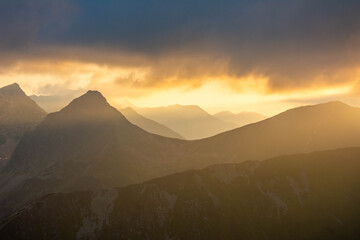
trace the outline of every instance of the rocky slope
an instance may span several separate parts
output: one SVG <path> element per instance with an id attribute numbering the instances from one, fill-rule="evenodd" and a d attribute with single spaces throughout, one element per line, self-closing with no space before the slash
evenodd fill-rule
<path id="1" fill-rule="evenodd" d="M 172 130 L 164 125 L 150 119 L 146 118 L 139 114 L 133 109 L 130 107 L 126 107 L 128 108 L 123 108 L 119 110 L 130 122 L 147 131 L 151 133 L 167 137 L 172 138 L 184 139 L 181 135 Z"/>
<path id="2" fill-rule="evenodd" d="M 326 103 L 295 108 L 265 120 L 223 133 L 213 137 L 196 141 L 196 161 L 206 163 L 221 163 L 238 162 L 246 160 L 260 160 L 284 154 L 289 154 L 304 153 L 322 150 L 332 149 L 356 146 L 360 146 L 360 108 L 352 107 L 340 102 L 330 102 Z M 190 157 L 188 161 L 195 161 L 195 158 Z"/>
<path id="3" fill-rule="evenodd" d="M 49 114 L 35 130 L 25 135 L 18 145 L 10 161 L 0 174 L 0 218 L 27 203 L 49 193 L 118 187 L 141 182 L 154 178 L 185 170 L 205 167 L 212 164 L 242 162 L 248 160 L 262 160 L 273 156 L 352 146 L 360 146 L 360 109 L 336 102 L 293 109 L 269 119 L 202 140 L 190 141 L 168 138 L 149 133 L 132 124 L 119 112 L 108 104 L 106 100 L 99 92 L 90 91 L 76 100 L 58 113 Z"/>
<path id="4" fill-rule="evenodd" d="M 14 84 L 0 88 L 0 167 L 5 164 L 10 157 L 16 145 L 24 133 L 25 133 L 33 129 L 46 115 L 45 111 L 43 110 L 22 91 L 18 84 Z"/>
<path id="5" fill-rule="evenodd" d="M 120 186 L 146 180 L 166 173 L 175 171 L 177 164 L 169 160 L 174 161 L 174 156 L 179 155 L 183 141 L 163 137 L 149 133 L 132 124 L 119 112 L 108 104 L 106 100 L 99 92 L 89 91 L 88 93 L 76 99 L 60 112 L 49 114 L 35 130 L 27 134 L 22 138 L 9 162 L 3 169 L 0 176 L 0 217 L 25 203 L 50 192 L 57 192 Z"/>
<path id="6" fill-rule="evenodd" d="M 360 239 L 360 191 L 359 187 L 360 179 L 360 148 L 350 148 L 302 155 L 283 156 L 260 162 L 252 161 L 239 164 L 216 165 L 200 170 L 194 170 L 156 179 L 137 185 L 109 190 L 63 194 L 51 194 L 28 205 L 2 221 L 0 225 L 0 239 L 182 239 Z"/>

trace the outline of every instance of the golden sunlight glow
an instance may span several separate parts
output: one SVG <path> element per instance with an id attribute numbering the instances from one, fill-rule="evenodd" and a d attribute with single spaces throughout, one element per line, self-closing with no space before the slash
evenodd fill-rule
<path id="1" fill-rule="evenodd" d="M 175 84 L 168 86 L 172 81 L 166 81 L 166 87 L 160 86 L 147 86 L 142 84 L 148 73 L 148 68 L 120 67 L 77 62 L 48 62 L 20 62 L 15 66 L 0 74 L 1 85 L 6 85 L 15 82 L 19 83 L 28 95 L 34 94 L 45 95 L 60 94 L 69 90 L 83 89 L 85 91 L 89 89 L 101 91 L 114 106 L 120 107 L 125 98 L 138 107 L 152 107 L 177 104 L 190 105 L 198 105 L 212 113 L 225 110 L 236 112 L 245 111 L 254 111 L 270 116 L 290 108 L 300 105 L 301 100 L 316 96 L 320 98 L 324 97 L 344 95 L 351 91 L 355 82 L 331 87 L 315 86 L 311 88 L 275 93 L 268 91 L 268 78 L 261 76 L 249 76 L 238 78 L 224 76 L 202 79 L 202 85 L 197 86 L 182 84 Z M 286 101 L 289 99 L 296 99 L 300 101 Z"/>
<path id="2" fill-rule="evenodd" d="M 344 94 L 350 91 L 351 86 L 341 86 L 333 88 L 316 89 L 296 92 L 277 94 L 265 94 L 261 91 L 257 92 L 255 89 L 251 89 L 251 91 L 243 93 L 238 93 L 225 86 L 219 81 L 211 81 L 196 89 L 189 90 L 178 88 L 170 90 L 164 90 L 154 91 L 152 95 L 139 98 L 128 98 L 135 106 L 148 107 L 160 106 L 177 104 L 190 105 L 196 104 L 202 107 L 212 113 L 227 110 L 234 112 L 249 111 L 255 111 L 270 116 L 271 116 L 288 109 L 302 104 L 290 103 L 285 102 L 287 99 L 292 98 L 305 99 L 312 96 L 327 96 L 340 94 Z M 265 89 L 267 86 L 260 86 L 261 89 Z"/>

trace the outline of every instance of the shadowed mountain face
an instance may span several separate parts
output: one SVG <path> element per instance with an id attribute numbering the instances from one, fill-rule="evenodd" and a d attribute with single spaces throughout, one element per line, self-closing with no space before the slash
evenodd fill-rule
<path id="1" fill-rule="evenodd" d="M 90 91 L 59 112 L 48 115 L 42 123 L 32 132 L 25 135 L 18 145 L 10 161 L 0 174 L 0 215 L 3 216 L 26 203 L 51 192 L 58 192 L 117 187 L 140 182 L 184 170 L 205 167 L 211 164 L 242 162 L 248 160 L 261 160 L 274 156 L 350 146 L 360 146 L 360 110 L 337 102 L 299 108 L 288 111 L 269 119 L 202 140 L 189 141 L 167 138 L 149 133 L 132 124 L 119 112 L 108 104 L 100 93 Z"/>
<path id="2" fill-rule="evenodd" d="M 45 111 L 43 110 L 22 91 L 18 84 L 13 84 L 0 89 L 0 166 L 4 164 L 10 157 L 17 143 L 23 134 L 34 128 L 46 115 Z"/>
<path id="3" fill-rule="evenodd" d="M 32 132 L 25 135 L 21 140 L 8 164 L 3 170 L 0 179 L 0 196 L 1 215 L 28 201 L 41 196 L 45 193 L 61 191 L 69 191 L 119 186 L 143 181 L 155 176 L 159 176 L 174 171 L 176 164 L 168 161 L 181 152 L 172 152 L 173 150 L 180 151 L 184 142 L 151 134 L 130 123 L 122 114 L 108 104 L 106 100 L 99 92 L 89 91 L 88 93 L 75 100 L 60 112 L 49 114 L 41 124 Z"/>
<path id="4" fill-rule="evenodd" d="M 125 108 L 119 110 L 130 122 L 147 131 L 151 133 L 171 138 L 175 138 L 182 139 L 184 138 L 179 134 L 167 127 L 166 126 L 144 117 L 136 112 L 135 110 L 129 107 Z"/>
<path id="5" fill-rule="evenodd" d="M 233 129 L 239 126 L 233 123 L 224 122 L 217 118 L 211 115 L 199 107 L 194 105 L 182 106 L 184 105 L 173 105 L 173 106 L 154 108 L 136 108 L 136 111 L 142 115 L 148 118 L 158 122 L 172 129 L 183 136 L 188 140 L 199 139 L 212 136 L 219 133 Z"/>
<path id="6" fill-rule="evenodd" d="M 201 156 L 204 163 L 234 162 L 238 162 L 246 160 L 260 160 L 284 154 L 305 153 L 315 151 L 355 146 L 360 146 L 360 108 L 354 108 L 340 102 L 330 102 L 327 103 L 296 108 L 289 110 L 271 118 L 211 137 L 197 142 L 197 156 Z M 202 161 L 197 157 L 197 161 Z"/>
<path id="7" fill-rule="evenodd" d="M 236 124 L 240 127 L 245 125 L 253 123 L 266 119 L 267 117 L 261 114 L 253 112 L 243 112 L 235 114 L 231 112 L 227 111 L 223 111 L 216 114 L 214 114 L 214 116 L 223 121 L 232 123 Z"/>
<path id="8" fill-rule="evenodd" d="M 189 171 L 156 179 L 145 183 L 117 189 L 91 192 L 83 192 L 64 194 L 51 194 L 31 204 L 2 221 L 0 231 L 1 239 L 47 239 L 51 238 L 64 239 L 234 239 L 359 239 L 360 235 L 360 186 L 360 148 L 350 148 L 302 155 L 284 156 L 260 162 L 252 161 L 239 164 L 215 165 L 202 170 Z"/>

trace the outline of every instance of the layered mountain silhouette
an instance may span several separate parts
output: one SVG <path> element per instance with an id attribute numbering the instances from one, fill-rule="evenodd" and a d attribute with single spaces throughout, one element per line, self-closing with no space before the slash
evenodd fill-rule
<path id="1" fill-rule="evenodd" d="M 0 218 L 23 205 L 51 192 L 61 192 L 118 187 L 141 182 L 158 177 L 189 169 L 200 168 L 219 163 L 235 163 L 251 160 L 261 160 L 284 154 L 303 153 L 321 150 L 352 146 L 360 146 L 360 109 L 351 107 L 339 102 L 333 102 L 312 106 L 301 107 L 287 111 L 274 117 L 205 139 L 193 141 L 187 141 L 159 136 L 148 132 L 132 124 L 118 111 L 109 105 L 106 100 L 99 92 L 91 91 L 73 101 L 59 112 L 50 114 L 41 122 L 35 130 L 25 135 L 18 144 L 10 161 L 3 169 L 0 175 Z"/>
<path id="2" fill-rule="evenodd" d="M 44 95 L 30 95 L 29 97 L 33 100 L 48 113 L 58 111 L 65 107 L 67 105 L 75 98 L 79 97 L 79 96 L 84 94 L 87 91 L 77 90 L 71 90 L 73 91 L 68 90 L 67 93 L 62 94 Z"/>
<path id="3" fill-rule="evenodd" d="M 345 149 L 298 155 L 278 157 L 264 161 L 251 161 L 239 164 L 216 165 L 200 170 L 193 170 L 152 180 L 141 184 L 104 191 L 51 194 L 30 204 L 0 222 L 0 236 L 4 239 L 166 239 L 358 239 L 360 223 L 360 190 L 358 186 L 360 182 L 360 148 Z"/>
<path id="4" fill-rule="evenodd" d="M 214 114 L 214 116 L 223 121 L 232 123 L 236 124 L 240 127 L 245 125 L 253 123 L 266 119 L 267 117 L 261 114 L 253 112 L 241 112 L 236 114 L 229 111 L 224 111 Z"/>
<path id="5" fill-rule="evenodd" d="M 46 115 L 45 111 L 42 109 L 22 91 L 17 83 L 0 88 L 0 166 L 4 165 L 11 155 L 17 143 L 25 132 L 32 130 Z"/>
<path id="6" fill-rule="evenodd" d="M 224 162 L 238 162 L 246 160 L 259 160 L 284 154 L 304 153 L 322 150 L 340 148 L 354 146 L 360 146 L 360 126 L 358 123 L 360 120 L 360 108 L 352 107 L 340 102 L 329 102 L 326 103 L 295 108 L 284 112 L 280 114 L 257 123 L 247 125 L 197 142 L 197 155 L 196 160 L 201 161 L 198 156 L 201 156 L 204 164 Z M 190 161 L 196 161 L 192 157 Z"/>
<path id="7" fill-rule="evenodd" d="M 171 138 L 175 138 L 182 139 L 184 138 L 179 134 L 164 125 L 150 119 L 144 117 L 136 112 L 133 108 L 129 107 L 125 108 L 119 110 L 130 122 L 147 131 L 151 133 L 157 134 L 163 136 Z"/>
<path id="8" fill-rule="evenodd" d="M 212 136 L 222 132 L 230 130 L 239 127 L 236 124 L 222 121 L 219 119 L 211 115 L 199 107 L 195 105 L 173 105 L 168 107 L 148 108 L 136 108 L 135 110 L 140 114 L 146 117 L 164 125 L 175 131 L 184 137 L 189 140 L 199 139 Z"/>
<path id="9" fill-rule="evenodd" d="M 43 195 L 44 193 L 113 187 L 146 180 L 175 170 L 179 166 L 173 157 L 181 154 L 181 146 L 186 143 L 180 140 L 167 138 L 151 134 L 132 124 L 119 112 L 108 104 L 106 100 L 99 92 L 91 91 L 71 102 L 67 107 L 56 113 L 51 113 L 40 123 L 36 129 L 23 137 L 16 148 L 10 161 L 4 168 L 0 177 L 0 214 L 4 214 L 20 205 Z"/>

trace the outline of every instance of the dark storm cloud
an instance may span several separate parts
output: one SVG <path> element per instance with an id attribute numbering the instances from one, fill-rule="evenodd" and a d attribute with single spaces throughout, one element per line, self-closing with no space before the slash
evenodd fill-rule
<path id="1" fill-rule="evenodd" d="M 0 0 L 0 47 L 3 51 L 7 50 L 9 51 L 24 50 L 30 47 L 35 42 L 47 36 L 47 33 L 57 32 L 61 31 L 66 20 L 64 17 L 69 17 L 69 15 L 72 11 L 71 2 L 58 0 L 47 1 L 35 0 Z"/>
<path id="2" fill-rule="evenodd" d="M 185 0 L 180 1 L 150 0 L 137 1 L 131 0 L 99 0 L 50 1 L 32 0 L 26 1 L 0 0 L 0 48 L 2 52 L 15 52 L 14 58 L 31 57 L 49 57 L 56 58 L 65 57 L 103 63 L 119 64 L 118 59 L 124 62 L 124 58 L 138 56 L 140 64 L 149 65 L 152 69 L 147 85 L 155 84 L 168 77 L 193 78 L 210 75 L 223 74 L 235 77 L 239 77 L 249 74 L 256 74 L 270 77 L 270 86 L 275 89 L 299 87 L 311 84 L 314 79 L 320 77 L 327 79 L 329 84 L 346 80 L 335 76 L 337 71 L 359 65 L 360 61 L 360 1 L 322 0 L 290 0 L 286 1 L 254 0 L 243 1 Z M 54 53 L 38 49 L 58 49 Z M 226 62 L 226 66 L 216 64 L 220 60 Z"/>

